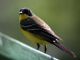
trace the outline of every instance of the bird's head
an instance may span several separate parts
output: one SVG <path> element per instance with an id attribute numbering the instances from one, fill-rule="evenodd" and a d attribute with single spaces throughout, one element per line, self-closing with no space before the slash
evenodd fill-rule
<path id="1" fill-rule="evenodd" d="M 25 14 L 29 16 L 32 16 L 32 11 L 31 13 L 30 9 L 26 8 L 22 8 L 22 10 L 21 8 L 19 13 L 21 14 Z"/>
<path id="2" fill-rule="evenodd" d="M 32 16 L 32 11 L 31 13 L 30 9 L 26 8 L 21 8 L 19 12 L 20 16 L 20 20 L 23 20 L 30 16 Z"/>

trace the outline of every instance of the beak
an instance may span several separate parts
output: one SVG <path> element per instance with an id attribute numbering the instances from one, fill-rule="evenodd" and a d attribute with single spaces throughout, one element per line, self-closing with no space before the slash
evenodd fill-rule
<path id="1" fill-rule="evenodd" d="M 23 14 L 22 10 L 21 12 L 20 10 L 19 14 Z"/>

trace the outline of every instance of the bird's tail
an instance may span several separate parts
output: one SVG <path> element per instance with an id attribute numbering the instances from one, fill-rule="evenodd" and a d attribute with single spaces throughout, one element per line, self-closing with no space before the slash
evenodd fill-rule
<path id="1" fill-rule="evenodd" d="M 73 57 L 76 58 L 76 54 L 75 56 L 74 52 L 71 51 L 66 48 L 61 44 L 57 42 L 52 43 L 57 47 L 63 51 L 67 53 Z"/>

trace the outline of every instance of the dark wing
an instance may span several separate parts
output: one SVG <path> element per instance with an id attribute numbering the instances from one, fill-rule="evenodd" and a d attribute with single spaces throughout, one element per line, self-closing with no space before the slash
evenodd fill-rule
<path id="1" fill-rule="evenodd" d="M 26 31 L 28 31 L 34 34 L 38 35 L 43 38 L 45 39 L 43 40 L 49 41 L 47 42 L 53 43 L 53 41 L 57 41 L 58 38 L 50 33 L 49 34 L 48 30 L 44 29 L 41 25 L 37 24 L 36 21 L 31 18 L 27 18 L 26 20 L 22 20 L 20 23 L 22 29 Z"/>

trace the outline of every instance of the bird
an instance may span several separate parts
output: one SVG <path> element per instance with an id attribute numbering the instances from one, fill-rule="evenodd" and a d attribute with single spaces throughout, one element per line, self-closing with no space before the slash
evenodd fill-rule
<path id="1" fill-rule="evenodd" d="M 46 53 L 47 49 L 47 45 L 50 44 L 54 45 L 61 50 L 67 53 L 73 57 L 77 57 L 76 56 L 73 51 L 69 50 L 69 49 L 64 47 L 63 44 L 60 43 L 61 38 L 57 35 L 56 34 L 46 22 L 39 17 L 34 14 L 29 8 L 21 8 L 19 11 L 19 19 L 21 32 L 23 33 L 26 38 L 32 42 L 37 45 L 37 49 L 39 50 L 41 44 L 42 45 L 44 46 L 44 53 Z"/>

